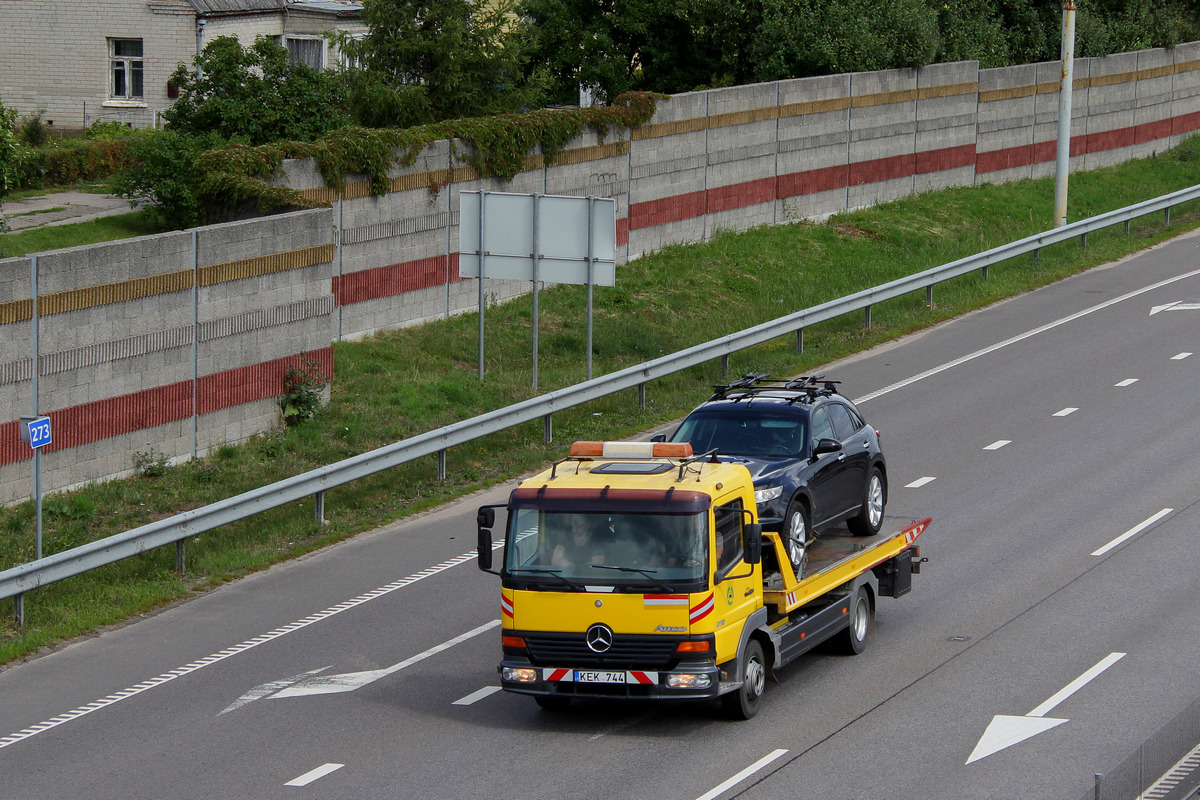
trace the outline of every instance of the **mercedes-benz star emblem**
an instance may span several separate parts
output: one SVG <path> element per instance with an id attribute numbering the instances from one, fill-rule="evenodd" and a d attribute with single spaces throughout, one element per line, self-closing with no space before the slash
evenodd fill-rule
<path id="1" fill-rule="evenodd" d="M 597 653 L 603 653 L 608 651 L 611 647 L 613 643 L 613 630 L 602 624 L 595 624 L 588 629 L 585 636 L 585 640 L 589 649 Z"/>

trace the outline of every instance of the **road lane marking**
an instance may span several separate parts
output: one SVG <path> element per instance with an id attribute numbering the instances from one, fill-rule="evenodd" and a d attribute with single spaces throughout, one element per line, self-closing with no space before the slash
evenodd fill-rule
<path id="1" fill-rule="evenodd" d="M 937 478 L 929 476 L 925 476 L 914 481 L 906 485 L 905 488 L 919 488 L 933 482 Z"/>
<path id="2" fill-rule="evenodd" d="M 468 706 L 488 697 L 497 692 L 501 691 L 501 687 L 497 686 L 487 686 L 453 702 L 452 705 Z"/>
<path id="3" fill-rule="evenodd" d="M 1101 548 L 1090 554 L 1094 556 L 1099 556 L 1104 554 L 1131 538 L 1152 525 L 1156 522 L 1172 512 L 1173 508 L 1164 508 L 1146 520 L 1112 540 Z"/>
<path id="4" fill-rule="evenodd" d="M 1115 384 L 1115 387 L 1126 387 L 1132 385 L 1140 379 L 1132 378 L 1123 380 Z"/>
<path id="5" fill-rule="evenodd" d="M 856 405 L 860 404 L 908 386 L 947 370 L 1067 323 L 1153 290 L 1182 280 L 1200 275 L 1200 270 L 1194 270 L 1142 288 L 1051 322 L 1041 326 L 948 362 L 853 400 Z"/>
<path id="6" fill-rule="evenodd" d="M 434 566 L 279 628 L 160 675 L 17 732 L 0 738 L 1 749 L 131 697 L 242 653 L 260 645 L 297 631 L 432 576 L 458 565 L 472 561 L 477 557 L 477 551 L 473 550 Z M 494 545 L 494 549 L 503 545 L 502 541 Z"/>
<path id="7" fill-rule="evenodd" d="M 985 450 L 992 450 L 990 451 L 998 450 L 1007 445 L 1012 443 L 1011 440 L 1007 440 L 1001 439 L 988 445 L 983 448 Z"/>
<path id="8" fill-rule="evenodd" d="M 1068 416 L 1073 413 L 1079 410 L 1077 407 L 1067 407 L 1053 414 L 1052 416 L 1057 417 L 1063 417 Z"/>
<path id="9" fill-rule="evenodd" d="M 1127 654 L 1114 651 L 1025 716 L 995 715 L 966 762 L 970 764 L 1069 721 L 1065 719 L 1044 717 L 1052 710 L 1101 674 Z"/>
<path id="10" fill-rule="evenodd" d="M 1182 352 L 1172 357 L 1171 356 L 1171 360 L 1182 360 L 1188 358 L 1194 354 L 1190 352 Z"/>
<path id="11" fill-rule="evenodd" d="M 1184 303 L 1178 301 L 1171 303 L 1158 306 L 1153 306 L 1149 314 L 1151 316 L 1161 312 L 1168 311 L 1193 310 L 1200 310 L 1200 304 L 1196 303 Z"/>
<path id="12" fill-rule="evenodd" d="M 322 766 L 312 770 L 284 784 L 286 786 L 300 787 L 305 786 L 343 767 L 345 764 L 331 763 L 327 763 Z"/>
<path id="13" fill-rule="evenodd" d="M 787 753 L 788 749 L 776 749 L 774 751 L 701 796 L 696 800 L 713 800 L 728 789 L 744 780 Z"/>

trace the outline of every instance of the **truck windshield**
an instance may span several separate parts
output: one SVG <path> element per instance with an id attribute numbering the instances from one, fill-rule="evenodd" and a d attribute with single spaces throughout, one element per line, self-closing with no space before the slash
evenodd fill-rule
<path id="1" fill-rule="evenodd" d="M 564 578 L 581 585 L 598 585 L 663 590 L 664 584 L 673 587 L 705 580 L 707 563 L 706 514 L 611 513 L 551 511 L 535 508 L 516 508 L 511 513 L 506 552 L 506 571 L 515 578 L 561 586 Z"/>

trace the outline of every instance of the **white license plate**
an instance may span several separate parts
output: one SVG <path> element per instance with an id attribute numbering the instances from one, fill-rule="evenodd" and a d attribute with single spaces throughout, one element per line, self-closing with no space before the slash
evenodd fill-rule
<path id="1" fill-rule="evenodd" d="M 626 673 L 623 671 L 591 671 L 575 670 L 575 682 L 598 683 L 626 683 Z"/>

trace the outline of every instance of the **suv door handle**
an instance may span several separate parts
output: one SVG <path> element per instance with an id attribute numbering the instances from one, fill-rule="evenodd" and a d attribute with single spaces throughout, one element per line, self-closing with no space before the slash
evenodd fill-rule
<path id="1" fill-rule="evenodd" d="M 839 462 L 845 461 L 846 457 L 846 456 L 845 452 L 842 452 L 838 454 L 837 459 Z"/>

